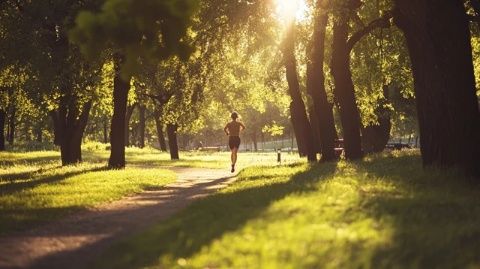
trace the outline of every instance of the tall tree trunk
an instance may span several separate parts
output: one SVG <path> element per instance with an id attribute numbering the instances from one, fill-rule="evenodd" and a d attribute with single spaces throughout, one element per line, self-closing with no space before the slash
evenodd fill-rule
<path id="1" fill-rule="evenodd" d="M 113 100 L 114 109 L 112 118 L 110 134 L 111 152 L 109 160 L 109 168 L 125 168 L 125 143 L 126 139 L 125 134 L 126 115 L 128 94 L 130 87 L 130 79 L 122 78 L 120 72 L 120 67 L 123 61 L 123 56 L 116 56 L 114 60 L 115 70 Z"/>
<path id="2" fill-rule="evenodd" d="M 412 64 L 420 133 L 420 144 L 424 166 L 450 167 L 454 166 L 462 168 L 468 173 L 480 177 L 480 167 L 478 160 L 480 153 L 480 116 L 476 94 L 470 38 L 469 23 L 462 1 L 408 0 L 395 0 L 394 18 L 398 27 L 404 32 Z"/>
<path id="3" fill-rule="evenodd" d="M 103 143 L 107 143 L 108 141 L 108 122 L 107 117 L 104 117 L 103 122 Z"/>
<path id="4" fill-rule="evenodd" d="M 15 118 L 16 112 L 16 105 L 14 104 L 13 103 L 9 109 L 8 122 L 8 130 L 7 139 L 10 145 L 13 145 L 14 143 L 15 136 L 16 122 L 16 116 Z"/>
<path id="5" fill-rule="evenodd" d="M 382 152 L 385 148 L 387 144 L 390 137 L 390 133 L 392 125 L 391 122 L 391 111 L 387 107 L 389 103 L 388 86 L 384 84 L 383 89 L 383 98 L 379 102 L 379 106 L 376 108 L 375 113 L 378 119 L 378 123 L 369 125 L 362 129 L 362 142 L 363 148 L 365 153 L 377 153 Z"/>
<path id="6" fill-rule="evenodd" d="M 295 45 L 295 38 L 294 34 L 295 30 L 295 25 L 291 24 L 288 30 L 287 37 L 286 35 L 283 51 L 284 62 L 286 70 L 286 76 L 290 95 L 292 100 L 290 104 L 291 119 L 294 131 L 297 139 L 297 143 L 299 150 L 301 156 L 306 154 L 309 161 L 316 161 L 316 153 L 314 147 L 313 135 L 311 126 L 307 116 L 305 105 L 301 95 L 297 73 L 296 61 L 294 53 Z"/>
<path id="7" fill-rule="evenodd" d="M 157 130 L 158 134 L 159 144 L 161 151 L 167 151 L 167 146 L 164 133 L 163 130 L 163 124 L 160 122 L 158 122 L 157 126 Z"/>
<path id="8" fill-rule="evenodd" d="M 130 146 L 130 120 L 136 105 L 136 103 L 133 104 L 128 106 L 127 105 L 125 120 L 125 146 Z"/>
<path id="9" fill-rule="evenodd" d="M 4 151 L 5 149 L 5 129 L 6 113 L 4 109 L 0 109 L 0 151 Z"/>
<path id="10" fill-rule="evenodd" d="M 256 152 L 258 151 L 257 135 L 257 133 L 255 129 L 253 130 L 252 131 L 252 140 L 255 153 Z"/>
<path id="11" fill-rule="evenodd" d="M 167 130 L 168 142 L 170 151 L 170 155 L 172 160 L 178 160 L 179 158 L 179 154 L 177 136 L 177 128 L 178 128 L 176 124 L 167 124 Z"/>
<path id="12" fill-rule="evenodd" d="M 350 59 L 349 50 L 347 45 L 348 31 L 348 23 L 347 14 L 334 19 L 333 32 L 332 54 L 331 65 L 331 72 L 334 79 L 334 91 L 336 102 L 337 100 L 342 125 L 343 129 L 344 139 L 345 157 L 350 160 L 358 159 L 363 156 L 361 145 L 360 128 L 361 128 L 360 115 L 358 110 L 350 68 Z"/>
<path id="13" fill-rule="evenodd" d="M 41 143 L 43 140 L 43 131 L 42 127 L 43 119 L 42 122 L 37 125 L 35 129 L 35 138 L 36 142 L 37 142 Z"/>
<path id="14" fill-rule="evenodd" d="M 92 104 L 92 100 L 83 105 L 82 113 L 78 114 L 77 102 L 70 102 L 70 104 L 66 104 L 65 101 L 61 101 L 60 108 L 56 111 L 52 111 L 50 114 L 54 123 L 54 132 L 56 137 L 55 140 L 60 147 L 62 164 L 63 166 L 78 163 L 82 161 L 81 150 L 81 144 L 83 136 L 87 123 Z"/>
<path id="15" fill-rule="evenodd" d="M 162 116 L 160 110 L 157 108 L 156 107 L 154 111 L 154 115 L 156 126 L 158 139 L 159 145 L 161 151 L 167 151 L 167 147 L 163 130 L 164 125 L 162 121 Z"/>
<path id="16" fill-rule="evenodd" d="M 138 132 L 139 138 L 139 144 L 138 144 L 140 148 L 144 148 L 145 146 L 145 124 L 146 126 L 145 120 L 146 122 L 145 116 L 146 108 L 144 104 L 140 104 L 139 109 L 139 134 Z"/>
<path id="17" fill-rule="evenodd" d="M 53 124 L 53 132 L 54 138 L 53 136 L 54 142 L 53 140 L 54 145 L 59 146 L 61 146 L 63 136 L 64 138 L 65 136 L 64 131 L 64 127 L 63 127 L 61 118 L 64 118 L 66 114 L 66 110 L 64 108 L 62 104 L 59 109 L 50 111 L 50 116 L 52 120 Z"/>
<path id="18" fill-rule="evenodd" d="M 313 146 L 316 153 L 321 154 L 321 147 L 320 130 L 319 121 L 313 104 L 308 107 L 309 121 L 311 125 L 311 127 L 313 138 Z"/>
<path id="19" fill-rule="evenodd" d="M 23 135 L 20 136 L 23 137 L 23 138 L 25 142 L 29 142 L 32 141 L 31 131 L 31 127 L 30 126 L 32 125 L 30 121 L 27 122 L 29 123 L 25 122 L 24 122 L 22 130 Z M 18 136 L 18 132 L 17 130 L 17 134 Z M 18 131 L 18 128 L 17 129 Z"/>
<path id="20" fill-rule="evenodd" d="M 333 105 L 328 100 L 325 87 L 324 65 L 325 45 L 325 40 L 326 28 L 328 20 L 328 15 L 322 6 L 325 1 L 318 0 L 316 10 L 318 13 L 315 18 L 313 35 L 310 47 L 309 57 L 309 61 L 307 65 L 307 91 L 312 98 L 318 126 L 319 137 L 321 146 L 321 161 L 328 161 L 336 159 L 335 150 L 335 142 L 336 132 L 333 113 Z"/>

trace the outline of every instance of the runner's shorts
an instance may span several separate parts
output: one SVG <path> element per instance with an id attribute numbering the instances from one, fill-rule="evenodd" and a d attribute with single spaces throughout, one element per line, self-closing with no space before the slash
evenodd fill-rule
<path id="1" fill-rule="evenodd" d="M 236 148 L 238 149 L 240 145 L 241 141 L 239 136 L 229 136 L 229 145 L 230 149 Z"/>

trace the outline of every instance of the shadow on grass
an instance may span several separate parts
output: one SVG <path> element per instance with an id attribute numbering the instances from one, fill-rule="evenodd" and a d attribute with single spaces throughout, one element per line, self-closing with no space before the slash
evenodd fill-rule
<path id="1" fill-rule="evenodd" d="M 362 162 L 356 163 L 358 170 L 381 178 L 394 186 L 393 191 L 377 192 L 373 195 L 363 195 L 365 212 L 379 221 L 388 220 L 393 232 L 391 243 L 375 249 L 371 258 L 372 268 L 476 268 L 480 266 L 480 199 L 480 191 L 478 187 L 473 187 L 459 172 L 434 169 L 422 170 L 420 156 L 404 156 L 388 158 L 381 162 Z"/>
<path id="2" fill-rule="evenodd" d="M 0 162 L 0 166 L 12 166 L 18 164 L 41 164 L 53 162 L 59 162 L 60 164 L 60 158 L 59 156 L 55 156 L 50 156 L 30 157 L 21 158 L 17 158 L 10 160 L 1 160 Z"/>
<path id="3" fill-rule="evenodd" d="M 21 172 L 16 172 L 0 175 L 0 182 L 7 181 L 14 181 L 30 179 L 31 178 L 36 174 L 43 171 L 41 168 L 33 171 Z"/>
<path id="4" fill-rule="evenodd" d="M 59 182 L 74 176 L 86 173 L 92 172 L 103 171 L 107 169 L 106 167 L 96 167 L 98 168 L 87 169 L 79 171 L 74 171 L 61 174 L 56 174 L 48 176 L 40 176 L 30 181 L 12 182 L 1 185 L 0 190 L 0 195 L 4 195 L 11 194 L 16 192 L 20 192 L 26 189 L 33 188 L 39 185 L 44 184 Z M 12 178 L 17 175 L 21 177 L 15 179 L 22 179 L 22 175 L 27 178 L 39 171 L 31 171 L 33 172 L 19 173 L 7 174 L 1 177 Z"/>
<path id="5" fill-rule="evenodd" d="M 74 207 L 46 208 L 31 209 L 27 209 L 22 206 L 18 206 L 17 208 L 5 208 L 0 206 L 0 235 L 8 233 L 12 231 L 20 231 L 46 220 L 56 218 L 79 209 L 80 208 Z M 100 171 L 106 170 L 105 166 L 83 170 L 45 176 L 40 175 L 29 181 L 12 182 L 4 184 L 0 187 L 0 195 L 8 195 L 34 188 L 42 184 L 49 184 L 63 181 L 71 177 L 85 173 Z M 13 178 L 17 176 L 22 176 L 29 178 L 40 171 L 36 170 L 31 172 L 7 174 L 3 176 Z M 34 197 L 26 197 L 25 200 L 38 199 Z M 18 180 L 22 178 L 14 178 Z"/>
<path id="6" fill-rule="evenodd" d="M 310 192 L 316 190 L 315 186 L 317 182 L 332 175 L 336 168 L 336 163 L 327 163 L 329 164 L 314 165 L 307 170 L 294 175 L 289 181 L 269 184 L 268 179 L 252 179 L 248 178 L 243 181 L 265 180 L 265 185 L 243 189 L 239 191 L 218 193 L 195 203 L 166 221 L 158 224 L 145 232 L 136 236 L 134 240 L 126 241 L 116 245 L 98 261 L 94 268 L 142 268 L 158 261 L 159 256 L 166 257 L 173 262 L 180 258 L 186 258 L 190 257 L 215 240 L 221 238 L 225 233 L 239 229 L 249 220 L 254 219 L 266 209 L 272 203 L 294 193 Z"/>

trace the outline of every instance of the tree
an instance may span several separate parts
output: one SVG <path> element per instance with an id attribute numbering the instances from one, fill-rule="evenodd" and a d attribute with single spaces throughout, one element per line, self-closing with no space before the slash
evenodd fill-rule
<path id="1" fill-rule="evenodd" d="M 110 131 L 110 136 L 111 152 L 108 165 L 111 168 L 125 168 L 125 146 L 126 140 L 125 133 L 127 122 L 126 118 L 128 95 L 130 88 L 130 79 L 124 79 L 121 74 L 121 67 L 123 63 L 123 57 L 120 55 L 116 55 L 114 62 L 115 75 L 114 79 L 113 102 L 114 107 Z"/>
<path id="2" fill-rule="evenodd" d="M 343 129 L 345 149 L 345 157 L 348 159 L 357 159 L 363 157 L 360 132 L 362 126 L 361 119 L 355 94 L 355 88 L 353 83 L 350 65 L 351 58 L 350 54 L 356 43 L 373 30 L 379 27 L 389 27 L 389 20 L 392 15 L 388 12 L 381 17 L 372 21 L 366 26 L 363 27 L 349 36 L 349 21 L 352 16 L 356 17 L 358 9 L 362 6 L 362 2 L 358 0 L 352 0 L 340 3 L 336 7 L 336 17 L 333 23 L 333 28 L 332 57 L 330 66 L 335 85 L 334 89 L 335 97 L 338 106 Z"/>
<path id="3" fill-rule="evenodd" d="M 125 119 L 128 93 L 130 88 L 130 80 L 135 71 L 143 64 L 163 60 L 172 55 L 178 55 L 185 60 L 191 51 L 190 47 L 184 40 L 191 17 L 195 7 L 194 1 L 184 0 L 161 1 L 107 0 L 103 5 L 100 11 L 96 13 L 85 11 L 79 14 L 76 21 L 76 27 L 71 31 L 70 38 L 79 45 L 84 54 L 93 59 L 107 49 L 114 49 L 113 58 L 115 62 L 115 73 L 113 98 L 114 108 L 110 135 L 111 143 L 111 155 L 109 161 L 109 168 L 125 168 Z"/>
<path id="4" fill-rule="evenodd" d="M 295 51 L 295 36 L 294 38 L 295 27 L 292 23 L 287 31 L 283 49 L 284 61 L 289 92 L 292 99 L 290 106 L 293 127 L 295 132 L 300 153 L 304 153 L 307 157 L 309 161 L 316 161 L 316 153 L 314 145 L 314 138 L 312 130 L 301 94 L 299 85 L 296 62 L 294 51 Z"/>
<path id="5" fill-rule="evenodd" d="M 335 97 L 339 111 L 343 129 L 345 153 L 345 157 L 352 160 L 357 159 L 362 157 L 361 141 L 360 134 L 361 120 L 356 101 L 354 87 L 350 67 L 350 51 L 347 44 L 348 38 L 348 25 L 350 13 L 359 7 L 359 1 L 348 1 L 339 7 L 334 19 L 333 28 L 332 57 L 330 66 L 335 85 L 334 89 Z"/>
<path id="6" fill-rule="evenodd" d="M 422 0 L 418 1 L 402 0 L 395 0 L 394 18 L 397 25 L 404 33 L 412 64 L 420 132 L 420 142 L 423 162 L 424 166 L 433 166 L 446 167 L 457 166 L 471 174 L 480 176 L 480 169 L 478 165 L 478 157 L 480 153 L 480 117 L 476 93 L 471 50 L 469 23 L 462 1 L 444 1 Z"/>
<path id="7" fill-rule="evenodd" d="M 47 106 L 54 122 L 55 143 L 60 146 L 61 152 L 62 164 L 66 165 L 81 161 L 81 142 L 91 104 L 87 87 L 91 88 L 96 81 L 95 66 L 86 64 L 79 55 L 77 48 L 69 44 L 66 36 L 67 30 L 73 22 L 72 18 L 80 8 L 86 8 L 91 2 L 66 0 L 55 2 L 55 7 L 47 7 L 40 2 L 18 1 L 7 1 L 3 3 L 6 12 L 1 14 L 8 45 L 4 58 L 15 68 L 25 75 L 24 82 L 22 86 L 31 100 L 41 106 Z M 10 140 L 13 141 L 14 127 L 13 117 L 10 121 Z M 13 107 L 11 115 L 18 110 Z M 26 139 L 30 139 L 31 135 L 27 134 Z"/>
<path id="8" fill-rule="evenodd" d="M 321 161 L 330 161 L 336 158 L 334 147 L 334 141 L 337 135 L 334 123 L 333 110 L 333 106 L 328 100 L 325 87 L 324 65 L 325 45 L 325 37 L 328 18 L 328 12 L 323 0 L 317 0 L 315 11 L 313 34 L 312 33 L 309 55 L 309 61 L 307 65 L 307 92 L 312 96 L 314 111 L 318 125 L 319 137 L 321 145 Z"/>

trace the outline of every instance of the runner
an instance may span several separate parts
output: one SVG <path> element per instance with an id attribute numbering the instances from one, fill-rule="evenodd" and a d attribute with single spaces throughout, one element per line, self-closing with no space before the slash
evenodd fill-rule
<path id="1" fill-rule="evenodd" d="M 231 173 L 235 172 L 235 166 L 237 159 L 237 155 L 238 151 L 241 141 L 239 136 L 241 131 L 245 130 L 245 128 L 244 124 L 239 121 L 237 121 L 238 117 L 238 113 L 234 111 L 231 114 L 232 121 L 226 124 L 225 128 L 224 129 L 225 133 L 229 136 L 229 147 L 231 150 Z"/>

